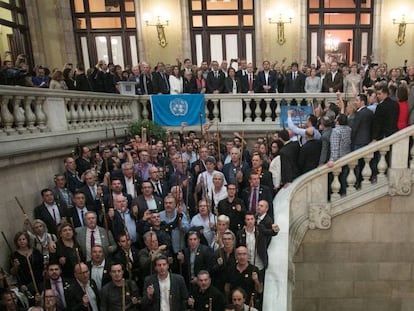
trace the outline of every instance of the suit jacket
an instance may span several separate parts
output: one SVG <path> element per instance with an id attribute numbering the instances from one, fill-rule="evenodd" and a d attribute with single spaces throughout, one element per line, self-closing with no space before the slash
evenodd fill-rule
<path id="1" fill-rule="evenodd" d="M 112 246 L 115 252 L 115 250 L 117 246 L 113 237 L 112 233 L 109 231 L 107 232 L 104 228 L 97 226 L 94 230 L 98 230 L 101 238 L 102 243 L 102 247 L 104 248 L 105 257 L 108 258 L 109 254 L 108 247 Z M 86 249 L 86 237 L 87 227 L 80 227 L 75 229 L 75 230 L 77 234 L 77 240 L 81 249 L 82 253 L 86 255 L 87 254 Z"/>
<path id="2" fill-rule="evenodd" d="M 360 110 L 355 113 L 354 121 L 352 125 L 351 141 L 353 145 L 367 145 L 372 139 L 372 123 L 374 116 L 373 112 L 365 106 Z"/>
<path id="3" fill-rule="evenodd" d="M 373 120 L 372 133 L 372 138 L 378 140 L 382 139 L 391 135 L 398 131 L 397 125 L 399 113 L 399 107 L 398 103 L 393 100 L 388 96 L 383 102 L 378 104 L 375 112 Z"/>
<path id="4" fill-rule="evenodd" d="M 77 228 L 82 226 L 82 222 L 80 220 L 77 209 L 75 206 L 68 210 L 68 217 L 70 218 L 68 221 L 73 224 L 74 227 Z M 86 207 L 87 211 L 93 211 L 93 210 Z M 84 222 L 85 224 L 85 221 Z"/>
<path id="5" fill-rule="evenodd" d="M 102 273 L 101 288 L 112 280 L 112 279 L 109 272 L 110 272 L 111 262 L 108 258 L 105 258 L 105 263 L 104 268 Z M 89 261 L 85 264 L 88 266 L 90 272 L 91 278 L 92 276 L 92 263 L 93 262 Z M 95 283 L 95 280 L 94 281 Z"/>
<path id="6" fill-rule="evenodd" d="M 147 76 L 146 76 L 143 74 L 140 75 L 140 80 L 141 90 L 142 94 L 147 95 L 154 94 L 153 84 L 152 79 L 152 74 L 150 74 Z"/>
<path id="7" fill-rule="evenodd" d="M 266 269 L 268 265 L 268 258 L 267 249 L 270 243 L 272 236 L 275 236 L 279 233 L 272 230 L 273 219 L 268 213 L 260 223 L 256 225 L 256 232 L 255 230 L 256 237 L 257 247 L 256 245 L 258 255 L 263 262 L 264 266 L 264 269 Z M 246 229 L 244 228 L 237 232 L 236 239 L 237 246 L 247 246 L 246 239 Z"/>
<path id="8" fill-rule="evenodd" d="M 72 283 L 73 279 L 64 277 L 61 277 L 63 290 L 63 294 L 65 299 L 66 305 L 67 307 L 66 308 L 62 308 L 61 311 L 66 311 L 71 310 L 70 306 L 68 302 L 71 302 L 66 297 L 67 290 L 71 283 Z M 49 279 L 45 279 L 44 281 L 39 287 L 40 292 L 44 291 L 46 289 L 52 289 L 51 282 L 51 280 Z M 59 300 L 61 300 L 60 297 L 57 297 L 58 302 L 58 306 L 62 306 L 63 307 L 63 303 Z"/>
<path id="9" fill-rule="evenodd" d="M 292 72 L 286 75 L 284 90 L 285 93 L 304 93 L 305 91 L 305 84 L 306 78 L 304 74 L 298 71 L 297 74 L 296 79 L 293 79 L 293 74 Z"/>
<path id="10" fill-rule="evenodd" d="M 77 172 L 74 173 L 67 170 L 64 172 L 66 179 L 66 187 L 73 193 L 77 190 L 79 190 L 84 184 L 80 179 L 80 177 Z"/>
<path id="11" fill-rule="evenodd" d="M 168 195 L 169 191 L 168 185 L 167 182 L 163 181 L 160 181 L 160 185 L 161 191 L 163 193 L 159 193 L 157 187 L 156 188 L 156 183 L 154 183 L 150 180 L 154 187 L 154 195 L 155 195 L 163 199 Z"/>
<path id="12" fill-rule="evenodd" d="M 338 71 L 335 75 L 334 80 L 332 80 L 332 73 L 330 72 L 326 74 L 324 79 L 323 82 L 323 89 L 329 92 L 329 88 L 333 88 L 333 92 L 335 93 L 339 91 L 340 92 L 344 91 L 343 90 L 343 77 L 342 73 Z"/>
<path id="13" fill-rule="evenodd" d="M 148 208 L 146 200 L 145 200 L 143 195 L 139 195 L 136 200 L 137 200 L 138 210 L 138 220 L 143 218 L 144 213 Z M 155 202 L 156 202 L 158 212 L 159 211 L 164 210 L 163 202 L 162 198 L 159 197 L 154 194 L 153 194 Z"/>
<path id="14" fill-rule="evenodd" d="M 63 191 L 65 191 L 69 198 L 69 202 L 67 203 L 63 197 L 59 188 L 55 186 L 51 189 L 53 193 L 56 202 L 63 210 L 68 209 L 72 204 L 73 206 L 73 194 L 66 188 L 65 187 Z"/>
<path id="15" fill-rule="evenodd" d="M 233 80 L 231 78 L 227 77 L 226 77 L 224 82 L 225 84 L 225 93 L 233 93 Z M 236 83 L 236 91 L 237 93 L 241 93 L 241 83 L 240 79 L 236 77 L 235 79 Z"/>
<path id="16" fill-rule="evenodd" d="M 127 268 L 127 263 L 126 252 L 121 248 L 120 247 L 117 251 L 113 256 L 113 261 L 116 262 L 122 263 L 125 268 L 124 269 L 124 278 L 127 279 L 130 277 L 130 272 L 132 273 L 131 278 L 133 281 L 137 282 L 139 274 L 140 267 L 139 262 L 139 253 L 137 249 L 133 246 L 131 246 L 131 251 L 133 260 L 129 259 L 127 259 L 131 262 L 132 266 L 132 267 L 131 271 Z"/>
<path id="17" fill-rule="evenodd" d="M 153 85 L 153 90 L 155 94 L 169 94 L 170 92 L 169 78 L 168 74 L 164 73 L 165 79 L 163 77 L 161 73 L 156 71 L 155 73 L 154 71 L 152 75 L 153 77 L 152 81 Z"/>
<path id="18" fill-rule="evenodd" d="M 213 262 L 214 254 L 211 248 L 205 245 L 200 244 L 195 252 L 194 269 L 194 275 L 196 276 L 200 270 L 206 270 L 210 272 L 212 267 Z M 190 257 L 191 255 L 190 248 L 186 247 L 183 252 L 184 256 L 184 261 L 182 265 L 182 274 L 189 289 L 190 285 L 191 269 Z"/>
<path id="19" fill-rule="evenodd" d="M 247 74 L 240 78 L 241 82 L 241 92 L 244 93 L 248 93 L 249 89 L 249 75 Z M 253 75 L 252 88 L 253 93 L 257 88 L 258 87 L 257 84 L 258 82 L 257 77 L 255 74 L 251 74 Z"/>
<path id="20" fill-rule="evenodd" d="M 298 160 L 299 164 L 300 173 L 303 174 L 315 168 L 319 165 L 320 156 L 322 147 L 322 141 L 318 139 L 312 139 L 310 140 L 309 140 L 301 147 Z"/>
<path id="21" fill-rule="evenodd" d="M 296 141 L 291 141 L 285 145 L 280 149 L 281 169 L 281 185 L 292 182 L 295 178 L 299 176 L 299 171 L 298 160 L 300 149 L 300 144 Z"/>
<path id="22" fill-rule="evenodd" d="M 85 185 L 79 190 L 85 194 L 85 201 L 86 207 L 90 210 L 97 212 L 101 210 L 101 200 L 96 200 L 96 197 L 93 196 L 88 185 Z M 103 202 L 107 201 L 107 197 L 109 193 L 107 186 L 103 185 L 99 185 L 102 189 L 103 193 L 103 197 L 102 198 Z"/>
<path id="23" fill-rule="evenodd" d="M 83 289 L 80 285 L 77 280 L 73 280 L 65 292 L 65 298 L 68 303 L 68 311 L 83 311 L 92 310 L 90 304 L 85 307 L 82 301 L 82 297 L 86 294 Z M 95 295 L 96 299 L 96 303 L 99 310 L 100 302 L 99 292 L 95 282 L 92 278 L 90 281 L 90 285 Z"/>
<path id="24" fill-rule="evenodd" d="M 34 209 L 34 218 L 36 219 L 40 219 L 44 221 L 47 227 L 49 233 L 54 234 L 57 236 L 57 226 L 60 224 L 55 224 L 55 222 L 44 203 L 41 204 Z M 57 204 L 56 204 L 60 214 L 61 218 L 63 217 L 67 217 L 68 216 L 68 212 Z"/>
<path id="25" fill-rule="evenodd" d="M 225 79 L 225 75 L 222 70 L 218 70 L 218 78 L 215 77 L 215 75 L 214 71 L 210 71 L 207 76 L 206 81 L 206 93 L 212 93 L 216 90 L 218 90 L 220 94 L 225 92 L 225 82 L 224 84 Z"/>
<path id="26" fill-rule="evenodd" d="M 268 83 L 266 84 L 265 74 L 264 71 L 260 71 L 257 76 L 257 81 L 256 88 L 255 92 L 259 93 L 263 93 L 265 92 L 263 88 L 264 85 L 268 85 L 271 87 L 268 92 L 269 93 L 275 93 L 277 88 L 277 73 L 271 70 L 269 72 Z"/>
<path id="27" fill-rule="evenodd" d="M 160 288 L 158 278 L 156 274 L 149 276 L 145 279 L 143 293 L 144 293 L 141 304 L 142 310 L 153 311 L 162 311 L 160 307 L 160 303 L 161 297 Z M 188 292 L 183 278 L 181 275 L 170 273 L 170 294 L 172 298 L 171 304 L 172 306 L 172 310 L 186 310 L 188 296 Z M 154 285 L 154 293 L 152 299 L 148 299 L 146 292 L 147 286 Z"/>
<path id="28" fill-rule="evenodd" d="M 184 78 L 183 81 L 183 93 L 194 94 L 198 93 L 197 88 L 196 80 L 193 76 L 190 80 Z"/>
<path id="29" fill-rule="evenodd" d="M 267 186 L 263 185 L 259 185 L 259 194 L 258 201 L 264 200 L 268 202 L 269 206 L 269 212 L 268 210 L 269 215 L 273 218 L 273 200 L 272 189 Z M 250 188 L 250 186 L 242 190 L 241 197 L 245 204 L 246 208 L 247 211 L 251 211 L 250 210 L 251 186 Z"/>
<path id="30" fill-rule="evenodd" d="M 194 306 L 194 311 L 202 311 L 207 310 L 206 306 L 209 306 L 211 300 L 211 310 L 218 311 L 223 311 L 225 306 L 224 291 L 219 289 L 212 285 L 203 292 L 197 287 L 192 293 L 192 295 L 195 301 Z"/>
<path id="31" fill-rule="evenodd" d="M 116 170 L 111 173 L 111 178 L 114 177 L 119 178 L 121 181 L 123 187 L 122 190 L 125 196 L 128 194 L 126 184 L 125 177 L 122 173 L 122 170 L 118 169 L 120 170 Z M 137 195 L 140 194 L 140 185 L 142 181 L 138 174 L 134 173 L 133 178 L 134 178 L 135 190 L 135 191 Z"/>

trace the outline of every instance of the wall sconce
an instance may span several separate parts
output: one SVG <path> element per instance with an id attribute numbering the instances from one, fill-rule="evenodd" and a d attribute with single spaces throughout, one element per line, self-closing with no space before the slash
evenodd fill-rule
<path id="1" fill-rule="evenodd" d="M 151 23 L 150 24 L 151 19 L 151 15 L 147 13 L 143 15 L 143 19 L 145 22 L 147 27 L 148 26 L 155 26 L 157 31 L 159 43 L 160 46 L 164 48 L 167 44 L 167 41 L 165 33 L 165 27 L 169 25 L 169 17 L 163 17 L 158 15 L 155 22 Z"/>
<path id="2" fill-rule="evenodd" d="M 401 14 L 401 19 L 400 21 L 396 21 L 395 13 L 393 19 L 393 24 L 398 24 L 398 34 L 397 38 L 395 42 L 400 46 L 401 46 L 405 43 L 405 39 L 406 25 L 409 24 L 414 24 L 414 22 L 407 22 L 405 18 L 405 14 Z"/>
<path id="3" fill-rule="evenodd" d="M 286 13 L 280 13 L 278 14 L 278 18 L 274 18 L 274 15 L 272 11 L 267 11 L 266 14 L 269 24 L 276 24 L 277 26 L 277 41 L 279 45 L 283 45 L 286 41 L 284 29 L 284 25 L 287 24 L 291 23 L 293 18 L 293 12 L 289 10 L 287 11 L 281 8 L 276 11 L 281 12 L 288 12 Z"/>

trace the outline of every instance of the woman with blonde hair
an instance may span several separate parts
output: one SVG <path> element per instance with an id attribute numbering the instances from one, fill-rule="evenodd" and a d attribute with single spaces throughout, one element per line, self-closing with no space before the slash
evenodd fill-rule
<path id="1" fill-rule="evenodd" d="M 32 246 L 41 252 L 40 253 L 43 255 L 44 260 L 48 261 L 50 253 L 54 253 L 56 250 L 56 243 L 57 239 L 55 235 L 49 233 L 46 224 L 41 219 L 35 219 L 30 225 L 30 220 L 26 217 L 24 224 L 24 229 L 28 234 L 30 238 Z"/>
<path id="2" fill-rule="evenodd" d="M 63 72 L 59 70 L 55 70 L 52 76 L 52 79 L 49 86 L 50 89 L 64 90 L 68 90 L 68 88 L 64 80 Z"/>

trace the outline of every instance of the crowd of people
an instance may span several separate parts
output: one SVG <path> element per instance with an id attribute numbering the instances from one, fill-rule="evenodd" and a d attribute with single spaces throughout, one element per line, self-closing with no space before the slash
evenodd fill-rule
<path id="1" fill-rule="evenodd" d="M 263 70 L 253 76 L 253 65 L 240 62 L 239 70 L 219 68 L 217 62 L 211 62 L 211 70 L 194 69 L 190 60 L 184 60 L 184 68 L 172 66 L 170 75 L 165 74 L 165 64 L 159 63 L 155 72 L 150 73 L 149 65 L 144 63 L 131 69 L 137 85 L 137 93 L 170 93 L 172 88 L 179 93 L 187 88 L 178 81 L 195 79 L 196 91 L 211 93 L 246 91 L 241 79 L 247 80 L 247 92 L 302 92 L 306 89 L 337 92 L 337 102 L 314 107 L 314 114 L 307 116 L 305 124 L 296 125 L 292 121 L 293 110 L 288 112 L 287 127 L 269 136 L 259 136 L 250 151 L 243 135 L 236 133 L 228 140 L 210 131 L 212 123 L 205 124 L 202 133 L 186 132 L 185 122 L 176 136 L 167 130 L 167 140 L 157 140 L 144 130 L 121 145 L 99 146 L 93 150 L 86 146 L 79 147 L 78 154 L 64 158 L 64 171 L 53 176 L 54 186 L 40 191 L 42 203 L 34 209 L 34 221 L 26 215 L 21 230 L 15 234 L 9 272 L 0 270 L 1 310 L 112 310 L 260 310 L 266 269 L 269 261 L 266 248 L 280 229 L 274 221 L 273 199 L 276 193 L 303 174 L 321 165 L 333 166 L 335 161 L 352 151 L 389 136 L 414 123 L 414 88 L 410 88 L 414 72 L 410 67 L 405 77 L 396 71 L 387 79 L 380 65 L 363 63 L 364 67 L 351 64 L 349 73 L 335 62 L 320 65 L 318 69 L 293 63 L 286 70 L 282 79 L 278 69 L 285 70 L 284 62 L 272 70 L 269 62 L 263 62 Z M 105 62 L 99 62 L 92 82 L 77 65 L 74 86 L 78 87 L 81 74 L 85 86 L 100 85 L 100 89 L 88 89 L 102 92 L 106 84 L 96 81 L 108 75 Z M 46 69 L 39 66 L 31 80 L 41 87 L 53 85 L 45 79 Z M 346 194 L 346 178 L 350 169 L 345 165 L 339 178 L 341 185 L 340 194 Z M 357 189 L 360 185 L 365 161 L 360 161 L 355 170 Z M 373 157 L 371 182 L 375 182 L 378 155 Z M 373 70 L 381 72 L 381 77 L 374 79 Z M 114 70 L 122 75 L 122 67 Z M 114 83 L 111 93 L 117 91 Z"/>

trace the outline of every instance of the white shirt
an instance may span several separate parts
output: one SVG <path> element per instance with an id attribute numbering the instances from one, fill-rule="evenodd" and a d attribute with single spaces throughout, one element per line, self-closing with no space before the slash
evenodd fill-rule
<path id="1" fill-rule="evenodd" d="M 81 227 L 85 226 L 85 221 L 84 217 L 87 211 L 88 213 L 88 211 L 85 206 L 81 209 L 77 207 L 76 206 L 76 210 L 81 224 Z M 83 210 L 83 214 L 82 216 L 82 212 Z"/>
<path id="2" fill-rule="evenodd" d="M 198 212 L 192 219 L 190 223 L 190 227 L 194 227 L 203 226 L 203 234 L 207 241 L 208 245 L 211 245 L 215 237 L 215 232 L 211 230 L 210 225 L 210 223 L 215 224 L 217 224 L 216 216 L 214 214 L 210 213 L 208 218 L 204 220 Z"/>
<path id="3" fill-rule="evenodd" d="M 131 195 L 133 199 L 134 197 L 135 199 L 135 191 L 134 182 L 133 178 L 129 178 L 125 177 L 125 181 L 127 193 Z"/>
<path id="4" fill-rule="evenodd" d="M 248 260 L 253 266 L 253 264 L 260 270 L 264 269 L 264 265 L 257 253 L 256 244 L 255 230 L 254 228 L 253 232 L 248 232 L 246 229 L 246 241 L 248 252 Z"/>
<path id="5" fill-rule="evenodd" d="M 169 76 L 170 90 L 170 94 L 179 94 L 183 93 L 183 79 L 181 76 L 178 78 L 173 75 L 171 75 Z"/>
<path id="6" fill-rule="evenodd" d="M 169 298 L 170 294 L 170 276 L 168 273 L 168 277 L 163 280 L 159 279 L 158 278 L 159 283 L 160 293 L 160 310 L 167 311 L 171 311 L 170 308 Z"/>
<path id="7" fill-rule="evenodd" d="M 91 277 L 95 282 L 99 291 L 101 290 L 102 284 L 102 280 L 103 272 L 105 264 L 105 258 L 102 263 L 99 265 L 94 265 L 92 262 L 91 267 Z"/>

